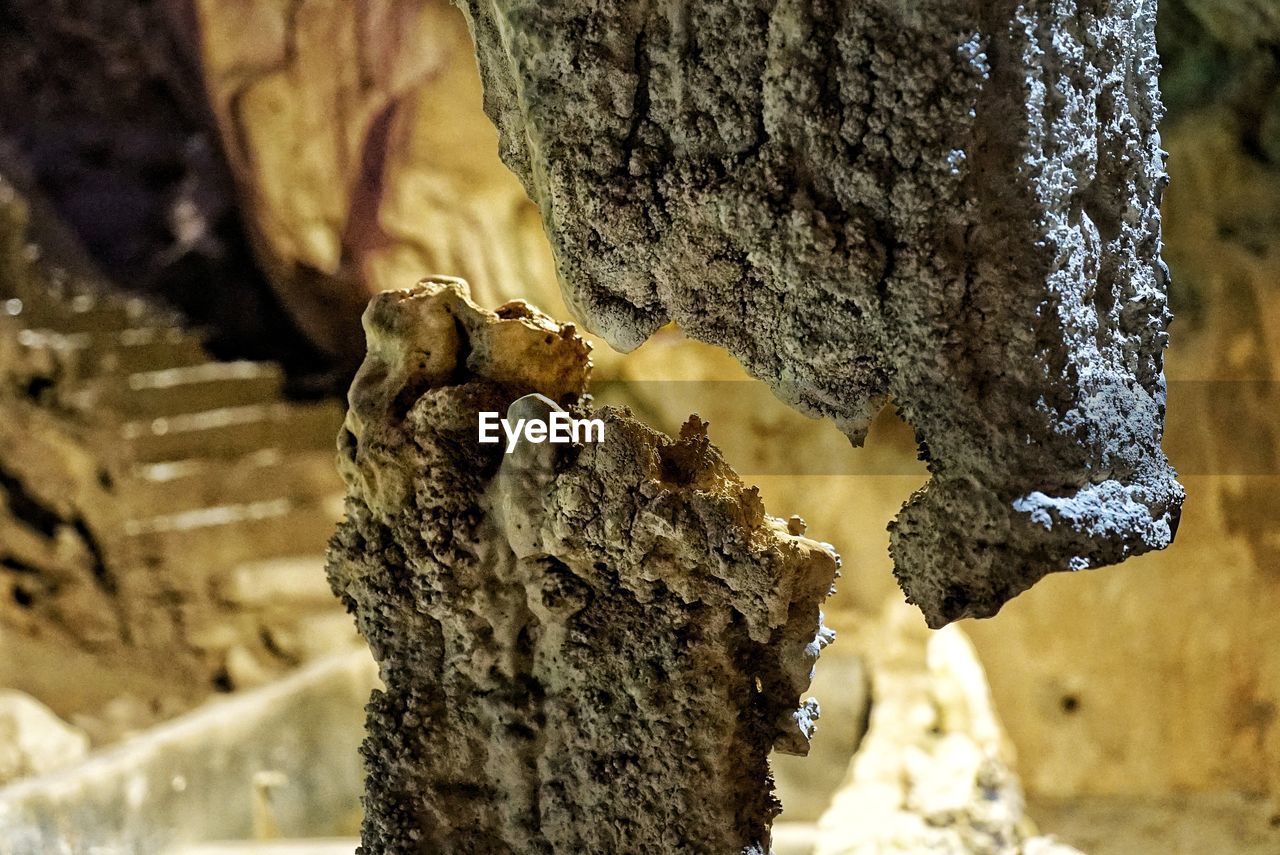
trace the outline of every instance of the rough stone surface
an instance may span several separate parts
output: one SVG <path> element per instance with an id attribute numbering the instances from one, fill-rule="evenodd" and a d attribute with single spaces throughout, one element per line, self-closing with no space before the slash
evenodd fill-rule
<path id="1" fill-rule="evenodd" d="M 889 396 L 917 430 L 933 476 L 894 523 L 892 548 L 901 585 L 934 627 L 964 616 L 988 616 L 1047 572 L 1095 567 L 1169 544 L 1183 496 L 1160 449 L 1167 314 L 1158 209 L 1164 178 L 1159 138 L 1153 1 L 1093 0 L 1022 3 L 934 2 L 812 3 L 625 4 L 464 2 L 478 46 L 487 109 L 500 131 L 503 156 L 540 205 L 569 302 L 591 326 L 620 348 L 634 348 L 668 320 L 730 351 L 794 407 L 833 419 L 856 441 Z"/>
<path id="2" fill-rule="evenodd" d="M 380 664 L 386 692 L 376 692 L 369 706 L 364 852 L 769 851 L 770 821 L 777 812 L 766 758 L 770 749 L 804 752 L 817 703 L 799 703 L 819 650 L 829 641 L 819 609 L 836 576 L 838 560 L 829 547 L 789 532 L 729 470 L 694 417 L 676 441 L 648 429 L 620 410 L 586 406 L 587 348 L 571 326 L 562 327 L 520 302 L 489 313 L 474 306 L 457 280 L 429 280 L 412 289 L 376 296 L 364 317 L 370 352 L 352 387 L 340 464 L 349 487 L 348 514 L 332 543 L 329 571 L 334 590 L 347 602 Z M 478 410 L 535 414 L 557 406 L 604 419 L 607 441 L 574 447 L 522 444 L 511 454 L 476 441 Z"/>
<path id="3" fill-rule="evenodd" d="M 815 855 L 882 855 L 886 853 L 966 853 L 978 855 L 1079 855 L 1076 849 L 1037 835 L 1024 813 L 1023 798 L 1001 727 L 991 702 L 983 670 L 965 636 L 955 627 L 928 636 L 897 604 L 890 604 L 866 643 L 874 697 L 869 730 L 851 766 L 846 782 L 821 820 Z"/>
<path id="4" fill-rule="evenodd" d="M 1280 665 L 1270 652 L 1280 647 L 1280 555 L 1275 509 L 1280 506 L 1280 346 L 1280 90 L 1280 57 L 1262 43 L 1246 48 L 1219 41 L 1244 3 L 1198 3 L 1195 16 L 1175 0 L 1161 3 L 1162 84 L 1172 112 L 1161 128 L 1172 181 L 1162 205 L 1167 260 L 1173 273 L 1174 341 L 1166 359 L 1170 390 L 1165 446 L 1187 485 L 1189 509 L 1174 549 L 1142 559 L 1104 579 L 1055 578 L 1009 607 L 998 622 L 968 629 L 987 669 L 1003 721 L 1019 749 L 1019 769 L 1030 794 L 1060 804 L 1041 824 L 1052 829 L 1079 802 L 1081 814 L 1060 829 L 1066 839 L 1092 853 L 1099 836 L 1109 840 L 1099 851 L 1135 851 L 1134 839 L 1146 835 L 1145 851 L 1280 851 L 1280 829 L 1268 823 L 1280 808 Z M 1232 792 L 1254 794 L 1248 811 L 1211 804 Z M 815 516 L 810 520 L 840 545 L 851 536 Z M 1280 32 L 1257 28 L 1253 36 L 1276 43 Z M 862 556 L 843 552 L 868 577 Z M 1183 831 L 1198 825 L 1203 838 Z M 787 501 L 764 490 L 767 501 Z"/>

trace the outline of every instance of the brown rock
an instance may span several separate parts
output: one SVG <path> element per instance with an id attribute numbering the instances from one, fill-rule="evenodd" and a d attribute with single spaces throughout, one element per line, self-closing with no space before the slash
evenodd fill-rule
<path id="1" fill-rule="evenodd" d="M 335 0 L 294 4 L 255 0 L 197 0 L 193 4 L 201 35 L 200 52 L 205 83 L 256 249 L 284 301 L 311 339 L 358 362 L 362 354 L 355 323 L 369 295 L 433 270 L 467 276 L 480 300 L 494 304 L 522 295 L 554 307 L 559 299 L 549 252 L 535 209 L 515 177 L 498 160 L 496 132 L 480 110 L 480 84 L 464 19 L 446 0 L 370 0 L 356 4 Z"/>
<path id="2" fill-rule="evenodd" d="M 519 303 L 490 314 L 473 305 L 457 280 L 428 280 L 415 288 L 376 296 L 364 318 L 371 351 L 352 388 L 341 453 L 349 492 L 347 516 L 333 542 L 328 573 L 380 662 L 385 686 L 370 703 L 364 852 L 768 851 L 770 821 L 777 812 L 766 758 L 770 749 L 804 752 L 817 703 L 798 704 L 818 652 L 829 640 L 819 609 L 836 576 L 837 559 L 829 547 L 787 532 L 787 522 L 767 517 L 757 496 L 730 471 L 694 417 L 675 441 L 641 425 L 624 411 L 586 407 L 587 347 L 574 331 Z M 511 453 L 477 442 L 478 411 L 542 419 L 562 405 L 574 416 L 602 419 L 606 440 L 572 447 L 519 441 Z"/>

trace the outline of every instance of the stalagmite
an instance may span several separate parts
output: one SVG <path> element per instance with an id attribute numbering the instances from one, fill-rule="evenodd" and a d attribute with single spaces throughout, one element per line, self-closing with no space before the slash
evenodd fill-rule
<path id="1" fill-rule="evenodd" d="M 983 669 L 967 639 L 956 626 L 931 634 L 908 616 L 904 605 L 892 602 L 864 633 L 875 700 L 866 734 L 843 785 L 821 819 L 815 855 L 881 855 L 885 853 L 965 853 L 969 855 L 1081 855 L 1076 849 L 1038 834 L 1025 814 L 1022 790 L 1012 766 L 1012 754 L 991 701 Z"/>
<path id="2" fill-rule="evenodd" d="M 756 491 L 743 485 L 708 442 L 705 425 L 693 417 L 674 441 L 614 408 L 593 411 L 587 401 L 588 347 L 577 333 L 518 301 L 491 313 L 472 304 L 460 280 L 437 279 L 375 297 L 364 317 L 369 353 L 352 386 L 339 463 L 349 488 L 347 515 L 332 544 L 328 574 L 378 659 L 386 688 L 369 705 L 364 845 L 366 852 L 769 852 L 770 823 L 776 812 L 767 760 L 770 749 L 803 754 L 817 714 L 815 701 L 800 702 L 819 651 L 830 639 L 819 609 L 838 571 L 832 549 L 795 533 L 800 527 L 766 516 Z M 519 438 L 512 449 L 477 441 L 481 412 L 544 422 L 561 407 L 575 417 L 601 419 L 606 440 L 557 445 Z"/>
<path id="3" fill-rule="evenodd" d="M 839 2 L 626 3 L 465 0 L 485 84 L 486 108 L 499 128 L 504 158 L 540 205 L 569 302 L 590 326 L 620 348 L 633 349 L 668 320 L 729 351 L 794 407 L 835 420 L 856 442 L 889 397 L 916 429 L 933 477 L 893 523 L 892 549 L 901 586 L 934 627 L 965 616 L 988 616 L 1048 572 L 1100 567 L 1171 543 L 1183 495 L 1161 449 L 1167 272 L 1160 258 L 1159 202 L 1165 179 L 1160 145 L 1154 0 Z"/>

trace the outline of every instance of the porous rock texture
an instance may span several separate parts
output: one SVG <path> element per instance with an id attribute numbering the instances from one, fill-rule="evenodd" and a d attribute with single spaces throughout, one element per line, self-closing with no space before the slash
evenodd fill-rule
<path id="1" fill-rule="evenodd" d="M 1269 45 L 1280 43 L 1280 27 L 1264 23 L 1280 11 L 1274 2 L 1160 2 L 1162 85 L 1170 116 L 1160 125 L 1172 181 L 1162 203 L 1166 259 L 1173 273 L 1174 340 L 1165 365 L 1170 388 L 1165 447 L 1187 484 L 1191 513 L 1178 535 L 1178 547 L 1096 584 L 1050 579 L 991 624 L 967 628 L 987 670 L 1002 719 L 1019 748 L 1019 770 L 1044 824 L 1070 817 L 1059 829 L 1079 848 L 1096 854 L 1137 852 L 1132 835 L 1145 834 L 1144 851 L 1280 852 L 1280 830 L 1266 821 L 1280 803 L 1280 664 L 1259 652 L 1280 646 L 1280 540 L 1276 537 L 1275 509 L 1280 506 L 1280 314 L 1280 57 Z M 1246 822 L 1230 804 L 1229 793 L 1266 793 Z M 838 544 L 851 537 L 802 505 L 789 504 Z M 845 559 L 861 568 L 865 561 L 845 550 Z"/>
<path id="2" fill-rule="evenodd" d="M 1164 185 L 1152 0 L 841 2 L 602 3 L 465 0 L 485 85 L 486 109 L 499 127 L 502 155 L 540 205 L 571 307 L 618 348 L 632 349 L 670 319 L 700 339 L 723 345 L 785 400 L 806 412 L 832 418 L 857 442 L 888 397 L 916 429 L 933 477 L 893 523 L 892 549 L 900 584 L 934 627 L 965 616 L 987 616 L 1048 572 L 1096 567 L 1170 543 L 1183 495 L 1161 450 L 1167 271 L 1160 259 L 1159 199 Z"/>
<path id="3" fill-rule="evenodd" d="M 386 691 L 375 692 L 368 711 L 365 853 L 440 852 L 770 851 L 770 823 L 776 812 L 767 760 L 770 749 L 803 753 L 818 707 L 800 701 L 819 650 L 830 640 L 819 611 L 838 571 L 832 549 L 791 532 L 799 528 L 766 516 L 757 495 L 729 470 L 694 417 L 675 441 L 638 423 L 624 410 L 587 406 L 588 348 L 575 331 L 516 301 L 491 314 L 471 303 L 460 280 L 437 279 L 375 297 L 363 318 L 370 352 L 352 386 L 339 463 L 349 488 L 347 515 L 332 543 L 328 575 L 378 659 Z M 520 443 L 511 454 L 477 442 L 477 412 L 494 411 L 530 419 L 559 406 L 604 420 L 606 441 L 575 446 Z"/>

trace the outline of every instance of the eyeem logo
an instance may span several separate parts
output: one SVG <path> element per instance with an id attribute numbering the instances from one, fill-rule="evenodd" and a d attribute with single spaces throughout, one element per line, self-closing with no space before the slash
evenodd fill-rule
<path id="1" fill-rule="evenodd" d="M 482 444 L 496 444 L 502 441 L 499 429 L 506 440 L 505 454 L 511 454 L 521 438 L 533 444 L 551 443 L 558 444 L 598 443 L 604 441 L 604 422 L 600 419 L 576 419 L 563 410 L 555 409 L 548 413 L 545 420 L 534 418 L 518 418 L 513 421 L 503 417 L 497 412 L 485 411 L 479 412 L 478 429 L 478 441 Z"/>

